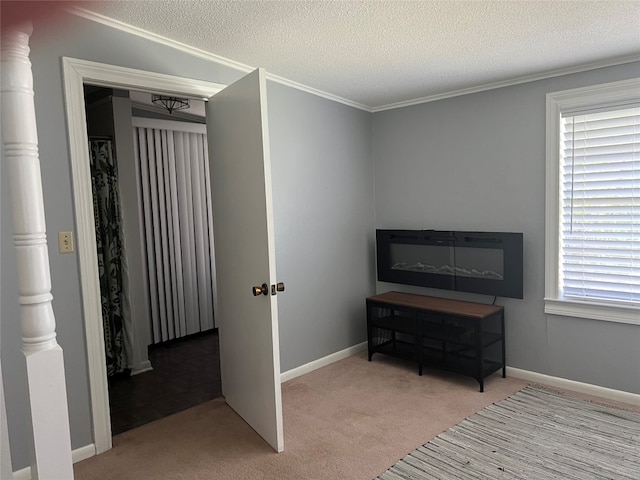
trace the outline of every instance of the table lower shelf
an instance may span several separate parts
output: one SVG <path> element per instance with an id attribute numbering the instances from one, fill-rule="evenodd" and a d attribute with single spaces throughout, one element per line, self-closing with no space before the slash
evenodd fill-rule
<path id="1" fill-rule="evenodd" d="M 449 371 L 471 377 L 477 380 L 483 386 L 483 379 L 504 367 L 499 361 L 488 360 L 484 359 L 480 365 L 478 361 L 474 356 L 455 354 L 429 349 L 424 349 L 422 355 L 422 361 L 423 365 L 432 366 L 439 369 Z"/>
<path id="2" fill-rule="evenodd" d="M 401 340 L 386 340 L 381 343 L 379 343 L 369 349 L 368 357 L 370 362 L 374 353 L 379 353 L 409 360 L 414 362 L 418 362 L 418 354 L 416 345 L 413 343 Z M 422 375 L 421 370 L 419 364 L 419 375 Z"/>
<path id="3" fill-rule="evenodd" d="M 377 345 L 369 350 L 368 356 L 370 362 L 374 353 L 381 353 L 387 355 L 412 361 L 418 363 L 418 374 L 422 375 L 423 367 L 431 367 L 455 373 L 473 378 L 480 383 L 481 392 L 484 386 L 484 379 L 490 375 L 502 369 L 505 378 L 504 365 L 498 361 L 488 360 L 484 359 L 480 365 L 475 356 L 461 354 L 461 353 L 424 348 L 421 353 L 421 358 L 418 358 L 419 353 L 415 344 L 409 342 L 396 340 L 394 344 L 390 339 L 385 342 Z"/>
<path id="4" fill-rule="evenodd" d="M 480 385 L 480 392 L 484 391 L 484 379 L 502 368 L 502 377 L 506 374 L 505 357 L 504 310 L 499 306 L 443 299 L 432 297 L 391 292 L 367 298 L 368 355 L 370 362 L 374 353 L 383 353 L 417 362 L 420 376 L 424 365 L 457 373 L 476 379 Z"/>

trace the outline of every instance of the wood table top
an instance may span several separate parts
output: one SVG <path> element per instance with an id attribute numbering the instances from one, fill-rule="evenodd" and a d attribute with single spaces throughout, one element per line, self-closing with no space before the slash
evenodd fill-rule
<path id="1" fill-rule="evenodd" d="M 421 295 L 393 291 L 373 296 L 367 298 L 367 302 L 380 302 L 389 304 L 458 315 L 470 317 L 483 318 L 503 310 L 503 306 L 464 301 Z"/>

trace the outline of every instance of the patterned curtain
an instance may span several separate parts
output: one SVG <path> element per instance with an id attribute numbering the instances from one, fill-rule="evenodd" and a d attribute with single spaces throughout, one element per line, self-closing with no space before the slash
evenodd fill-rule
<path id="1" fill-rule="evenodd" d="M 122 271 L 123 245 L 121 230 L 122 215 L 117 180 L 117 167 L 111 140 L 106 139 L 90 138 L 91 166 L 97 250 L 104 329 L 105 350 L 108 376 L 124 371 L 129 366 L 125 346 L 125 324 L 122 313 L 123 287 Z"/>

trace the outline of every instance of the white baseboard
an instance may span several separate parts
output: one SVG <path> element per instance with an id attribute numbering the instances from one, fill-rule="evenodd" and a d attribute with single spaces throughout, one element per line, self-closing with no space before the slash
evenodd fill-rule
<path id="1" fill-rule="evenodd" d="M 94 444 L 90 444 L 83 447 L 81 447 L 72 451 L 72 456 L 73 464 L 89 458 L 96 455 L 96 448 Z"/>
<path id="2" fill-rule="evenodd" d="M 31 480 L 31 467 L 26 467 L 22 469 L 14 472 L 13 473 L 13 480 Z"/>
<path id="3" fill-rule="evenodd" d="M 72 451 L 72 462 L 76 463 L 91 457 L 96 454 L 96 449 L 94 444 L 90 444 L 79 448 Z M 13 473 L 13 480 L 32 480 L 31 471 L 31 467 L 26 467 Z"/>
<path id="4" fill-rule="evenodd" d="M 632 393 L 599 386 L 548 375 L 507 366 L 506 371 L 507 375 L 533 382 L 543 384 L 549 386 L 595 396 L 610 400 L 636 405 L 640 405 L 640 395 Z M 285 382 L 358 353 L 367 349 L 367 342 L 362 343 L 345 349 L 288 371 L 281 374 L 281 383 Z"/>
<path id="5" fill-rule="evenodd" d="M 632 393 L 589 384 L 547 375 L 520 369 L 507 366 L 506 371 L 507 375 L 557 388 L 568 390 L 599 397 L 610 400 L 636 405 L 640 405 L 640 395 Z"/>
<path id="6" fill-rule="evenodd" d="M 150 360 L 146 360 L 146 361 L 141 362 L 138 366 L 131 369 L 131 371 L 130 375 L 132 376 L 153 370 L 152 364 L 151 364 Z"/>
<path id="7" fill-rule="evenodd" d="M 364 342 L 326 356 L 319 359 L 285 372 L 281 374 L 281 383 L 282 383 L 308 373 L 358 353 L 367 349 L 367 342 Z"/>

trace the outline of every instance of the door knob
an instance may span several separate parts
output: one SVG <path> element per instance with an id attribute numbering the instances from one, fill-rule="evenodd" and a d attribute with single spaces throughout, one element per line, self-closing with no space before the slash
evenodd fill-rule
<path id="1" fill-rule="evenodd" d="M 264 295 L 268 295 L 269 286 L 265 283 L 264 282 L 261 286 L 256 286 L 252 287 L 252 292 L 254 296 Z"/>

